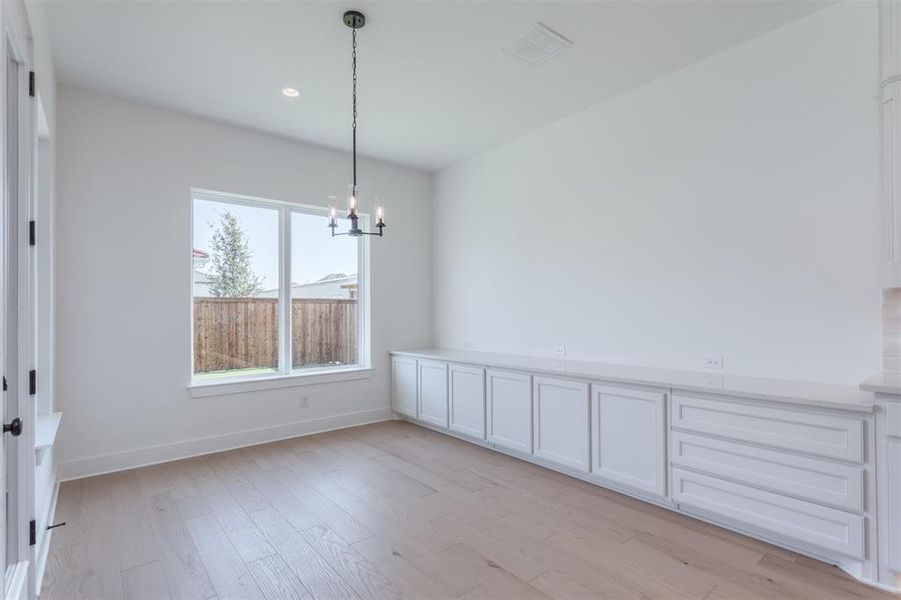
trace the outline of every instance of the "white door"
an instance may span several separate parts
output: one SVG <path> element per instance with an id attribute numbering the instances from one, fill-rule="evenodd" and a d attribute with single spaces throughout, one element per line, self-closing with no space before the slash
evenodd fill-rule
<path id="1" fill-rule="evenodd" d="M 451 364 L 449 368 L 448 380 L 449 384 L 449 428 L 453 431 L 480 439 L 485 439 L 485 368 Z"/>
<path id="2" fill-rule="evenodd" d="M 392 360 L 392 379 L 393 407 L 396 412 L 417 419 L 417 360 L 412 358 L 395 356 Z"/>
<path id="3" fill-rule="evenodd" d="M 445 428 L 448 426 L 447 364 L 442 362 L 422 360 L 418 361 L 419 369 L 419 420 Z"/>
<path id="4" fill-rule="evenodd" d="M 533 380 L 533 425 L 534 455 L 552 462 L 588 473 L 590 467 L 589 414 L 589 387 L 587 383 L 537 376 Z"/>
<path id="5" fill-rule="evenodd" d="M 29 573 L 34 553 L 29 540 L 29 522 L 33 517 L 33 486 L 34 464 L 33 422 L 30 400 L 31 391 L 29 373 L 34 367 L 34 348 L 32 310 L 34 265 L 29 243 L 29 222 L 33 217 L 31 162 L 31 145 L 34 129 L 29 93 L 30 44 L 23 4 L 17 1 L 2 2 L 2 23 L 3 39 L 0 46 L 0 61 L 3 65 L 2 124 L 3 216 L 1 252 L 3 337 L 0 362 L 6 382 L 2 405 L 2 421 L 8 431 L 3 434 L 2 451 L 4 494 L 1 523 L 4 542 L 2 546 L 4 596 L 8 599 L 27 598 L 32 580 Z"/>
<path id="6" fill-rule="evenodd" d="M 531 375 L 492 369 L 487 370 L 487 440 L 495 445 L 526 453 L 532 453 L 532 397 Z"/>
<path id="7" fill-rule="evenodd" d="M 665 392 L 601 385 L 591 385 L 592 401 L 591 433 L 592 441 L 592 473 L 604 479 L 661 497 L 666 497 L 666 451 Z"/>

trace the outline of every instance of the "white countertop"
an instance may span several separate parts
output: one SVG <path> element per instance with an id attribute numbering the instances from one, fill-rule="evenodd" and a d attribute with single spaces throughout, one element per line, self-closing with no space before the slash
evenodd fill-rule
<path id="1" fill-rule="evenodd" d="M 860 383 L 860 389 L 864 391 L 901 395 L 901 372 L 884 371 Z"/>
<path id="2" fill-rule="evenodd" d="M 669 388 L 688 391 L 725 394 L 775 402 L 784 402 L 860 412 L 873 412 L 875 404 L 874 390 L 852 386 L 721 374 L 583 361 L 448 349 L 423 349 L 425 350 L 393 351 L 393 355 L 401 355 L 481 366 L 519 370 L 542 374 L 561 375 L 585 379 Z M 901 394 L 901 377 L 899 377 L 895 393 Z"/>

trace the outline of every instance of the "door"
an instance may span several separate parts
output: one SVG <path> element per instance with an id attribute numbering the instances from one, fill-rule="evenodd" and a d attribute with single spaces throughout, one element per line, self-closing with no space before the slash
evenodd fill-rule
<path id="1" fill-rule="evenodd" d="M 532 398 L 531 375 L 520 373 L 489 369 L 487 373 L 487 440 L 498 446 L 526 453 L 532 453 Z"/>
<path id="2" fill-rule="evenodd" d="M 533 425 L 534 455 L 560 465 L 586 472 L 590 469 L 589 419 L 589 384 L 567 380 L 535 376 L 533 380 Z"/>
<path id="3" fill-rule="evenodd" d="M 592 473 L 606 480 L 624 485 L 662 498 L 666 496 L 666 449 L 665 392 L 601 385 L 591 385 L 592 399 Z"/>
<path id="4" fill-rule="evenodd" d="M 0 43 L 0 62 L 3 66 L 3 92 L 0 96 L 2 122 L 2 168 L 3 222 L 0 232 L 2 303 L 2 331 L 0 364 L 6 381 L 2 404 L 2 421 L 6 430 L 2 437 L 3 500 L 0 504 L 3 541 L 2 547 L 4 596 L 8 599 L 34 596 L 33 581 L 30 573 L 34 552 L 29 542 L 29 522 L 34 515 L 33 498 L 34 462 L 33 423 L 31 416 L 29 373 L 34 366 L 34 324 L 31 317 L 34 292 L 34 271 L 33 254 L 29 245 L 29 223 L 33 217 L 31 149 L 34 126 L 29 94 L 29 36 L 22 2 L 2 2 L 2 23 L 3 39 Z"/>
<path id="5" fill-rule="evenodd" d="M 419 384 L 419 420 L 447 429 L 448 424 L 447 364 L 436 361 L 419 360 L 418 364 L 419 368 L 418 374 Z"/>
<path id="6" fill-rule="evenodd" d="M 392 360 L 392 375 L 393 407 L 396 412 L 417 419 L 417 359 L 406 357 L 394 356 Z"/>
<path id="7" fill-rule="evenodd" d="M 451 364 L 449 368 L 449 428 L 453 431 L 482 440 L 485 439 L 485 368 Z"/>

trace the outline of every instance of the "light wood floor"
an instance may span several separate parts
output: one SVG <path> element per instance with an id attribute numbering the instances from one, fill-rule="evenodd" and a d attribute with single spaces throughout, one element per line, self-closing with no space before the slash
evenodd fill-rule
<path id="1" fill-rule="evenodd" d="M 41 598 L 198 598 L 511 598 L 721 599 L 732 598 L 895 598 L 851 580 L 836 568 L 410 424 L 388 422 L 196 458 L 62 484 L 56 518 L 69 524 L 54 531 Z"/>

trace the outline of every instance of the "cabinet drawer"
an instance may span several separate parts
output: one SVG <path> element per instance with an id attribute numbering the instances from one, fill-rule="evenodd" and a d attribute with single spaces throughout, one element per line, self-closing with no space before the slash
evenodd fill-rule
<path id="1" fill-rule="evenodd" d="M 863 467 L 833 462 L 678 432 L 672 432 L 672 461 L 674 465 L 686 467 L 819 503 L 828 504 L 847 510 L 863 512 Z"/>
<path id="2" fill-rule="evenodd" d="M 864 455 L 863 441 L 864 421 L 857 417 L 818 413 L 795 409 L 740 402 L 725 398 L 696 396 L 674 393 L 672 400 L 672 427 L 708 434 L 826 457 L 862 463 Z"/>
<path id="3" fill-rule="evenodd" d="M 677 503 L 723 517 L 746 526 L 796 540 L 825 550 L 859 559 L 864 559 L 864 517 L 833 508 L 823 506 L 693 472 L 675 468 L 673 472 L 673 496 Z"/>

